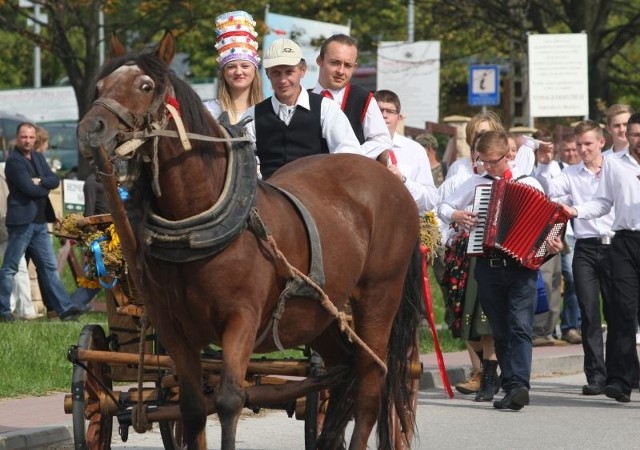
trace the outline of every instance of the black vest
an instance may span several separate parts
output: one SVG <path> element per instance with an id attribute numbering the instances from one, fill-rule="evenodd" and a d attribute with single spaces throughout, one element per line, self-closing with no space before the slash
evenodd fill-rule
<path id="1" fill-rule="evenodd" d="M 373 97 L 373 93 L 355 85 L 347 84 L 342 104 L 342 108 L 349 121 L 354 132 L 361 146 L 365 141 L 363 124 L 367 109 L 371 100 Z"/>
<path id="2" fill-rule="evenodd" d="M 321 104 L 323 97 L 317 94 L 309 94 L 310 110 L 297 106 L 290 123 L 288 127 L 272 109 L 271 97 L 255 105 L 255 122 L 257 155 L 260 162 L 260 170 L 263 180 L 267 179 L 278 169 L 284 165 L 301 157 L 324 153 L 329 153 L 327 142 L 322 136 L 321 113 Z"/>

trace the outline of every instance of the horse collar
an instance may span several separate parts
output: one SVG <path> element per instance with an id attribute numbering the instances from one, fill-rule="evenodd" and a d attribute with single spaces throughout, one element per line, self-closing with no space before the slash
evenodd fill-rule
<path id="1" fill-rule="evenodd" d="M 246 229 L 250 211 L 254 204 L 257 193 L 256 160 L 249 143 L 245 141 L 235 141 L 232 146 L 227 142 L 228 165 L 227 176 L 222 195 L 210 209 L 190 218 L 177 221 L 170 221 L 155 214 L 150 214 L 144 226 L 145 240 L 150 254 L 157 259 L 172 262 L 186 262 L 202 259 L 218 254 L 232 242 Z M 233 137 L 239 136 L 242 130 L 237 127 L 224 125 L 227 132 Z"/>

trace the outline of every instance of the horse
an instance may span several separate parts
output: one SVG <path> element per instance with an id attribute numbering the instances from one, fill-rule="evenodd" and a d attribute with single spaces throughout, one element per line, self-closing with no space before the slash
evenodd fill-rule
<path id="1" fill-rule="evenodd" d="M 203 392 L 202 350 L 212 343 L 222 347 L 220 379 L 211 396 L 221 424 L 221 448 L 234 449 L 239 415 L 250 399 L 243 384 L 251 354 L 308 345 L 321 355 L 327 368 L 348 367 L 346 375 L 329 388 L 329 406 L 317 448 L 344 448 L 346 423 L 355 419 L 349 449 L 365 449 L 376 422 L 379 448 L 394 448 L 389 415 L 392 409 L 408 412 L 401 415 L 403 431 L 412 437 L 415 416 L 407 396 L 407 354 L 415 346 L 421 296 L 418 210 L 405 185 L 382 164 L 360 155 L 326 154 L 301 158 L 282 167 L 266 183 L 257 178 L 254 154 L 247 142 L 231 142 L 234 135 L 212 117 L 191 87 L 168 70 L 177 47 L 173 35 L 168 31 L 154 49 L 128 55 L 116 40 L 112 56 L 101 68 L 95 82 L 94 103 L 81 119 L 77 131 L 81 153 L 105 172 L 111 162 L 129 155 L 127 217 L 113 216 L 117 230 L 132 230 L 131 274 L 144 300 L 145 310 L 162 344 L 173 361 L 179 384 L 179 407 L 183 438 L 189 449 L 206 449 L 207 394 Z M 281 299 L 295 272 L 321 295 L 309 295 L 294 289 L 283 303 Z M 354 333 L 346 337 L 343 312 L 349 304 Z M 320 266 L 320 277 L 307 277 L 313 266 Z M 212 230 L 206 222 L 225 216 Z M 188 240 L 188 248 L 179 247 Z"/>

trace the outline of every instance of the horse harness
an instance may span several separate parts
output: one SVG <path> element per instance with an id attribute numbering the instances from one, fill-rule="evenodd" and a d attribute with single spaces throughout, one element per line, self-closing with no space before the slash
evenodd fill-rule
<path id="1" fill-rule="evenodd" d="M 234 125 L 223 119 L 229 116 L 223 115 L 220 122 L 223 127 L 223 139 L 186 132 L 173 97 L 164 104 L 176 124 L 178 131 L 166 130 L 168 119 L 167 115 L 152 121 L 149 113 L 141 120 L 115 100 L 100 98 L 95 102 L 112 112 L 134 131 L 121 133 L 121 138 L 125 141 L 114 151 L 119 157 L 128 158 L 150 138 L 154 138 L 153 157 L 145 160 L 151 162 L 154 174 L 153 190 L 157 197 L 161 195 L 157 179 L 158 169 L 157 154 L 159 137 L 176 137 L 180 139 L 186 152 L 191 149 L 190 139 L 218 142 L 224 142 L 227 148 L 228 159 L 225 183 L 221 196 L 210 209 L 189 218 L 173 222 L 151 212 L 144 226 L 144 239 L 150 255 L 161 260 L 171 262 L 187 262 L 206 258 L 218 254 L 234 241 L 247 228 L 262 240 L 273 242 L 271 235 L 255 207 L 257 192 L 257 163 L 248 139 L 242 136 L 245 122 Z M 301 200 L 291 193 L 279 187 L 270 185 L 289 199 L 303 219 L 309 240 L 311 260 L 309 275 L 304 277 L 297 271 L 289 269 L 289 276 L 268 324 L 255 342 L 255 349 L 265 340 L 271 330 L 274 343 L 280 350 L 284 350 L 278 334 L 278 325 L 284 313 L 286 300 L 293 297 L 306 297 L 319 300 L 325 295 L 322 291 L 325 281 L 322 252 L 318 231 L 313 217 Z M 140 122 L 150 124 L 147 130 L 135 131 Z M 154 102 L 155 107 L 159 108 L 160 103 Z"/>

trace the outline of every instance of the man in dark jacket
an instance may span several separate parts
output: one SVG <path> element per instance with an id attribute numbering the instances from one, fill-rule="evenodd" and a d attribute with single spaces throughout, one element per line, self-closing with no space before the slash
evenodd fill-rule
<path id="1" fill-rule="evenodd" d="M 7 159 L 5 171 L 9 188 L 8 207 L 6 221 L 9 237 L 0 274 L 0 322 L 10 322 L 15 320 L 10 311 L 10 297 L 13 286 L 13 278 L 18 269 L 19 262 L 28 248 L 43 285 L 55 311 L 62 321 L 74 320 L 83 310 L 73 304 L 63 285 L 57 270 L 57 264 L 47 224 L 55 221 L 56 217 L 48 196 L 50 191 L 58 187 L 60 181 L 47 164 L 43 155 L 34 150 L 36 135 L 36 126 L 31 123 L 22 123 L 17 127 L 16 146 Z"/>

